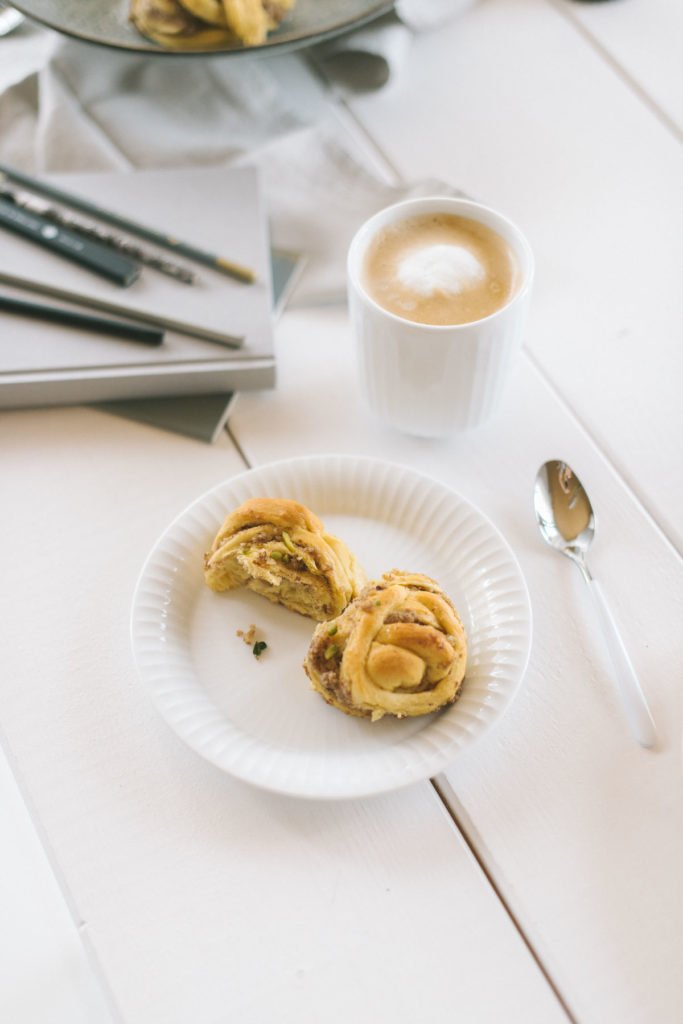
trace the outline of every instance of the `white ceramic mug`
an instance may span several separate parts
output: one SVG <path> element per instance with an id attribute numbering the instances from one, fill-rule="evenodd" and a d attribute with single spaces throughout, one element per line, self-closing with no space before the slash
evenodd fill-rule
<path id="1" fill-rule="evenodd" d="M 441 437 L 484 423 L 496 411 L 514 355 L 519 351 L 531 291 L 534 263 L 531 248 L 517 226 L 495 211 L 472 201 L 450 197 L 430 197 L 407 200 L 380 211 L 361 226 L 350 245 L 347 264 L 349 307 L 356 342 L 361 393 L 368 406 L 390 424 L 405 432 L 422 437 Z M 429 325 L 406 320 L 384 309 L 366 293 L 362 281 L 363 265 L 368 246 L 381 230 L 406 218 L 436 212 L 472 218 L 495 230 L 510 246 L 520 267 L 520 285 L 503 308 L 482 319 L 459 325 Z"/>

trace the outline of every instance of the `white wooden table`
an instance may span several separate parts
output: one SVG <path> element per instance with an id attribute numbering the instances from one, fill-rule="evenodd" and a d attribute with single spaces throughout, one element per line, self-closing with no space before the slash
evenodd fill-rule
<path id="1" fill-rule="evenodd" d="M 416 39 L 406 69 L 386 90 L 347 103 L 330 93 L 328 101 L 348 136 L 374 152 L 375 163 L 402 177 L 441 176 L 509 213 L 523 226 L 537 254 L 538 277 L 527 345 L 498 421 L 468 437 L 440 443 L 405 438 L 376 423 L 357 403 L 348 319 L 343 308 L 291 310 L 277 327 L 278 390 L 240 396 L 226 435 L 210 447 L 87 409 L 18 412 L 0 417 L 3 545 L 0 804 L 4 826 L 1 853 L 0 1019 L 17 1024 L 215 1024 L 219 1022 L 562 1022 L 677 1023 L 683 1018 L 683 798 L 681 652 L 683 496 L 681 445 L 683 206 L 683 8 L 671 0 L 581 4 L 563 0 L 482 0 L 446 29 Z M 296 454 L 330 451 L 363 452 L 414 466 L 452 485 L 492 517 L 514 548 L 530 586 L 534 617 L 533 654 L 521 693 L 499 726 L 436 779 L 384 797 L 329 805 L 286 800 L 239 783 L 200 760 L 169 731 L 138 686 L 126 626 L 134 581 L 147 551 L 171 518 L 201 491 L 245 467 Z M 540 542 L 530 504 L 536 467 L 549 456 L 570 460 L 600 511 L 592 565 L 608 594 L 658 723 L 661 745 L 650 753 L 632 741 L 621 714 L 578 573 Z"/>

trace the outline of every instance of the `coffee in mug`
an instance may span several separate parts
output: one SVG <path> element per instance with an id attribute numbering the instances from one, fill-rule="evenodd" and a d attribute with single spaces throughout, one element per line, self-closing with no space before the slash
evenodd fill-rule
<path id="1" fill-rule="evenodd" d="M 521 345 L 533 277 L 533 255 L 526 239 L 515 225 L 493 209 L 461 198 L 433 196 L 402 201 L 375 214 L 359 228 L 350 246 L 347 263 L 349 308 L 356 345 L 360 393 L 368 407 L 393 427 L 421 437 L 441 437 L 484 424 L 497 410 L 514 359 Z"/>
<path id="2" fill-rule="evenodd" d="M 493 314 L 508 302 L 521 283 L 520 268 L 510 245 L 492 228 L 470 217 L 436 211 L 407 217 L 380 230 L 367 248 L 361 279 L 366 291 L 380 306 L 397 316 L 417 323 L 435 325 L 455 325 L 474 322 Z"/>

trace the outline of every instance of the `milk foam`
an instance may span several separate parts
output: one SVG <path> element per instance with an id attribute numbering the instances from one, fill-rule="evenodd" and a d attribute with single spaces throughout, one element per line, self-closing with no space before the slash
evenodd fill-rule
<path id="1" fill-rule="evenodd" d="M 417 249 L 405 256 L 400 262 L 397 268 L 397 276 L 403 286 L 422 296 L 430 296 L 439 292 L 458 295 L 463 289 L 481 282 L 486 276 L 484 268 L 477 258 L 466 247 L 450 244 L 437 244 Z"/>

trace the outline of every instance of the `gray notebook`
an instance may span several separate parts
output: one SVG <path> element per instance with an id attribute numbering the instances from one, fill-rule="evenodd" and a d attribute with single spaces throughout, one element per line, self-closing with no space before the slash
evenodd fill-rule
<path id="1" fill-rule="evenodd" d="M 197 327 L 243 337 L 243 344 L 237 351 L 175 331 L 168 331 L 163 346 L 157 349 L 6 314 L 0 318 L 0 407 L 80 403 L 105 400 L 224 393 L 232 390 L 269 387 L 275 382 L 272 337 L 272 277 L 267 223 L 256 172 L 253 168 L 210 169 L 51 176 L 54 183 L 108 209 L 252 268 L 257 276 L 256 284 L 246 285 L 207 267 L 196 265 L 198 284 L 189 287 L 146 267 L 136 283 L 123 289 L 10 232 L 0 232 L 0 270 L 45 284 L 117 304 L 128 310 L 160 314 Z M 26 292 L 3 287 L 4 293 L 26 298 Z"/>

